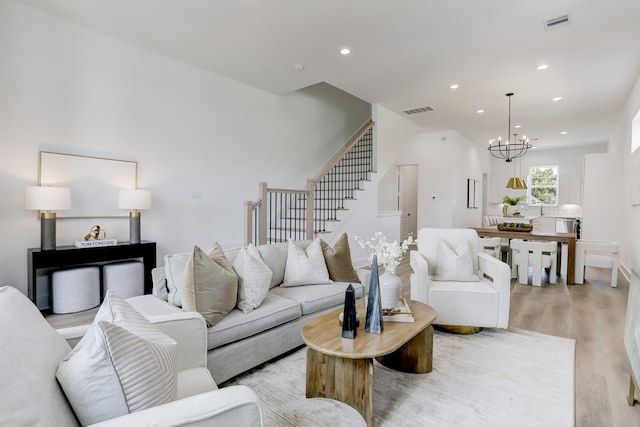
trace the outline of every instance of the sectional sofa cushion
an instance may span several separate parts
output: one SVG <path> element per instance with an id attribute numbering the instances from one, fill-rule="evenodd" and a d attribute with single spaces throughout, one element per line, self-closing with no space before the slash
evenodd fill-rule
<path id="1" fill-rule="evenodd" d="M 184 271 L 192 253 L 182 253 L 180 254 L 165 255 L 164 259 L 165 265 L 165 270 L 167 293 L 167 301 L 178 307 L 182 307 L 182 304 L 179 289 L 181 282 L 182 284 Z"/>
<path id="2" fill-rule="evenodd" d="M 81 425 L 92 424 L 175 400 L 177 391 L 177 378 L 176 365 L 177 343 L 152 324 L 112 291 L 108 291 L 92 325 L 74 349 L 60 361 L 56 376 Z"/>
<path id="3" fill-rule="evenodd" d="M 315 238 L 309 245 L 305 251 L 292 240 L 289 241 L 284 280 L 280 287 L 298 286 L 316 284 L 329 284 L 333 282 L 330 280 L 319 238 Z"/>
<path id="4" fill-rule="evenodd" d="M 343 233 L 335 243 L 333 248 L 327 243 L 321 239 L 321 245 L 325 261 L 329 274 L 330 279 L 337 282 L 346 282 L 359 283 L 360 281 L 353 267 L 347 233 Z"/>
<path id="5" fill-rule="evenodd" d="M 260 333 L 280 325 L 299 318 L 302 314 L 300 304 L 296 301 L 276 295 L 271 291 L 266 297 L 260 306 L 256 309 L 246 314 L 237 309 L 232 311 L 218 323 L 212 327 L 208 329 L 208 349 L 210 350 L 232 342 L 241 340 Z"/>
<path id="6" fill-rule="evenodd" d="M 273 289 L 271 293 L 277 295 L 293 300 L 300 304 L 303 315 L 314 313 L 332 307 L 339 306 L 344 304 L 346 289 L 350 283 L 342 282 L 337 282 L 329 286 L 325 285 L 311 285 L 295 287 L 278 287 Z M 353 283 L 356 298 L 360 298 L 363 294 L 364 288 L 360 283 Z"/>
<path id="7" fill-rule="evenodd" d="M 187 311 L 196 311 L 203 315 L 208 327 L 214 325 L 235 308 L 237 302 L 238 278 L 232 266 L 225 257 L 223 252 L 219 245 L 215 244 L 207 253 L 195 245 L 184 272 L 183 281 L 179 289 L 183 309 Z"/>
<path id="8" fill-rule="evenodd" d="M 288 242 L 281 243 L 262 245 L 256 246 L 263 260 L 269 267 L 272 271 L 273 275 L 271 281 L 270 288 L 283 284 L 288 253 Z M 306 250 L 311 242 L 310 240 L 304 240 L 302 241 L 297 241 L 296 244 L 299 248 Z"/>
<path id="9" fill-rule="evenodd" d="M 257 249 L 253 244 L 249 244 L 246 249 L 242 247 L 233 262 L 233 267 L 238 277 L 238 300 L 237 307 L 245 313 L 248 313 L 259 306 L 269 292 L 271 280 L 273 274 L 271 270 L 262 259 L 260 254 Z"/>

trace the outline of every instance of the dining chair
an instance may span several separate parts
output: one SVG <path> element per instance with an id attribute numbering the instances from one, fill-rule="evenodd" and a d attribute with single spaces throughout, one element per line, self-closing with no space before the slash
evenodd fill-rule
<path id="1" fill-rule="evenodd" d="M 618 263 L 619 265 L 618 257 L 619 245 L 617 242 L 599 241 L 594 241 L 576 240 L 575 273 L 575 283 L 580 284 L 584 283 L 585 266 L 611 269 L 611 276 L 610 287 L 617 287 Z"/>
<path id="2" fill-rule="evenodd" d="M 478 252 L 483 252 L 488 254 L 498 259 L 501 259 L 501 251 L 502 239 L 498 237 L 491 237 L 493 238 L 485 237 L 479 237 L 477 241 L 478 245 Z"/>
<path id="3" fill-rule="evenodd" d="M 548 279 L 551 284 L 557 284 L 557 279 L 556 275 L 557 267 L 557 242 L 553 241 L 546 242 L 532 241 L 525 241 L 521 239 L 512 239 L 510 243 L 512 251 L 512 278 L 517 273 L 518 282 L 523 285 L 528 284 L 528 273 L 529 267 L 532 267 L 532 286 L 541 286 L 542 282 L 542 269 L 549 269 Z"/>

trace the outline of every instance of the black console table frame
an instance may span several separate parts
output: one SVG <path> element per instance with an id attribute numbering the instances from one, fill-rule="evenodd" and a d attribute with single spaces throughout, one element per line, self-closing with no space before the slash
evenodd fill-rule
<path id="1" fill-rule="evenodd" d="M 144 241 L 138 244 L 131 244 L 125 242 L 110 246 L 82 248 L 78 248 L 74 246 L 61 246 L 53 250 L 42 250 L 38 248 L 28 248 L 28 297 L 37 305 L 37 292 L 36 275 L 38 269 L 57 268 L 63 267 L 80 266 L 85 264 L 142 258 L 144 267 L 144 290 L 146 294 L 151 293 L 152 287 L 151 271 L 156 265 L 156 242 Z"/>

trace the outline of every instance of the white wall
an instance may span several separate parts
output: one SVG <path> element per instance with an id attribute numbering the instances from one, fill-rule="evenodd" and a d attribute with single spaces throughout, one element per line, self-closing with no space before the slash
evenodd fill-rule
<path id="1" fill-rule="evenodd" d="M 613 191 L 622 181 L 622 153 L 612 152 L 607 153 L 587 154 L 584 159 L 584 194 L 583 211 L 582 238 L 586 240 L 621 241 L 624 227 L 622 226 L 620 209 L 623 199 L 621 191 Z"/>
<path id="2" fill-rule="evenodd" d="M 258 182 L 265 181 L 271 186 L 302 188 L 371 115 L 371 105 L 327 85 L 319 85 L 284 96 L 276 96 L 82 28 L 15 2 L 0 1 L 0 137 L 2 152 L 0 159 L 0 216 L 3 222 L 0 233 L 0 284 L 12 284 L 26 293 L 27 283 L 26 248 L 39 246 L 39 223 L 34 212 L 24 210 L 24 188 L 38 183 L 38 151 L 44 150 L 138 161 L 138 187 L 151 190 L 154 208 L 142 214 L 142 239 L 158 241 L 158 258 L 160 265 L 163 254 L 188 251 L 196 244 L 207 247 L 215 240 L 225 243 L 242 241 L 243 201 L 257 199 Z M 99 223 L 117 240 L 129 240 L 127 219 L 58 220 L 58 245 L 68 244 L 87 233 L 92 224 Z M 201 192 L 201 198 L 191 198 L 194 191 Z"/>
<path id="3" fill-rule="evenodd" d="M 614 190 L 621 192 L 624 196 L 618 209 L 620 213 L 624 231 L 620 239 L 620 251 L 621 263 L 627 268 L 640 268 L 640 206 L 631 206 L 632 202 L 631 193 L 640 183 L 640 149 L 631 155 L 631 132 L 633 119 L 640 110 L 640 74 L 630 93 L 629 97 L 619 116 L 618 122 L 612 131 L 609 142 L 609 151 L 621 153 L 623 166 L 621 188 Z"/>
<path id="4" fill-rule="evenodd" d="M 470 209 L 466 208 L 467 190 L 467 179 L 474 179 L 482 183 L 482 175 L 489 172 L 488 152 L 481 146 L 453 131 L 422 133 L 413 136 L 404 148 L 398 159 L 397 164 L 418 164 L 418 214 L 417 225 L 418 229 L 425 227 L 480 227 L 482 223 L 482 209 Z"/>

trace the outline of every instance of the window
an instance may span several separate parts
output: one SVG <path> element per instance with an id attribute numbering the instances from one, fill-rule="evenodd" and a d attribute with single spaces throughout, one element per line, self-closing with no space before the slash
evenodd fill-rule
<path id="1" fill-rule="evenodd" d="M 529 168 L 529 178 L 530 180 L 527 191 L 527 197 L 529 205 L 550 205 L 555 206 L 557 205 L 558 183 L 558 166 L 534 166 Z"/>

